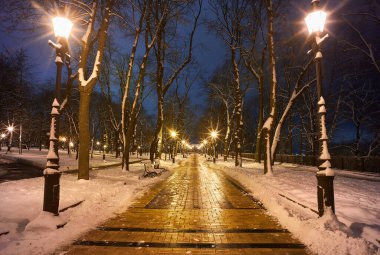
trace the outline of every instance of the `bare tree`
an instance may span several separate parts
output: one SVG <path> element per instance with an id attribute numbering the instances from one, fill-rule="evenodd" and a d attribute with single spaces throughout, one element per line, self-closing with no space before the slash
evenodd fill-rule
<path id="1" fill-rule="evenodd" d="M 94 0 L 91 5 L 81 5 L 89 16 L 86 31 L 81 40 L 81 52 L 78 67 L 78 86 L 80 94 L 79 115 L 79 159 L 78 164 L 79 170 L 78 175 L 78 179 L 89 179 L 89 158 L 90 136 L 89 114 L 90 108 L 91 94 L 99 78 L 106 41 L 108 28 L 113 4 L 113 0 L 107 0 L 104 9 L 98 1 Z M 89 58 L 90 52 L 97 41 L 97 47 L 95 59 L 90 72 L 89 68 L 90 67 Z M 95 28 L 96 21 L 98 16 L 101 16 L 100 24 L 98 29 Z"/>
<path id="2" fill-rule="evenodd" d="M 234 78 L 233 87 L 235 107 L 235 131 L 234 135 L 235 151 L 235 166 L 242 166 L 242 150 L 243 112 L 243 96 L 241 88 L 241 82 L 239 65 L 240 59 L 240 53 L 242 42 L 242 38 L 243 22 L 246 17 L 246 9 L 249 1 L 243 0 L 230 1 L 224 0 L 218 0 L 216 1 L 211 1 L 210 4 L 216 17 L 216 21 L 210 22 L 211 26 L 216 29 L 217 33 L 223 40 L 229 48 L 231 56 L 231 62 Z"/>
<path id="3" fill-rule="evenodd" d="M 167 33 L 171 32 L 175 34 L 177 33 L 169 30 L 169 26 L 171 22 L 178 23 L 178 18 L 184 15 L 182 10 L 190 6 L 193 1 L 174 2 L 164 0 L 166 1 L 160 1 L 160 7 L 156 7 L 155 19 L 158 20 L 163 17 L 164 13 L 161 6 L 167 6 L 169 12 L 167 18 L 166 16 L 163 22 L 163 28 L 158 35 L 157 41 L 154 47 L 157 65 L 156 76 L 157 109 L 158 110 L 156 127 L 155 132 L 155 136 L 151 144 L 150 151 L 150 159 L 159 158 L 161 157 L 163 135 L 164 117 L 164 99 L 165 95 L 178 76 L 191 61 L 192 60 L 193 42 L 194 37 L 198 24 L 199 19 L 202 9 L 203 0 L 197 0 L 198 10 L 196 11 L 190 10 L 194 19 L 187 46 L 188 47 L 187 54 L 182 60 L 178 60 L 174 63 L 181 63 L 174 66 L 171 73 L 166 73 L 165 63 L 169 60 L 167 57 L 168 53 L 167 44 L 168 40 Z M 166 80 L 165 77 L 169 77 Z"/>
<path id="4" fill-rule="evenodd" d="M 271 148 L 271 157 L 273 161 L 277 150 L 278 143 L 280 142 L 281 129 L 293 106 L 298 97 L 313 83 L 315 82 L 315 79 L 308 81 L 304 84 L 304 78 L 308 71 L 310 67 L 313 63 L 313 59 L 310 59 L 302 68 L 300 73 L 299 74 L 287 103 L 285 108 L 278 122 L 274 133 L 273 140 Z"/>

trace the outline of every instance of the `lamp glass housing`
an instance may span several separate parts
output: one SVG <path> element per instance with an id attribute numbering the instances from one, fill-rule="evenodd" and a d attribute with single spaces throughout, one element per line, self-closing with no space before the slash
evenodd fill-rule
<path id="1" fill-rule="evenodd" d="M 323 11 L 319 10 L 317 11 L 316 11 L 309 13 L 305 19 L 308 29 L 309 33 L 311 34 L 317 32 L 322 32 L 324 31 L 324 27 L 327 16 L 327 13 Z"/>
<path id="2" fill-rule="evenodd" d="M 53 17 L 53 22 L 54 32 L 56 37 L 62 37 L 68 39 L 69 36 L 72 28 L 73 27 L 73 23 L 68 19 L 64 17 L 55 17 L 54 19 Z"/>

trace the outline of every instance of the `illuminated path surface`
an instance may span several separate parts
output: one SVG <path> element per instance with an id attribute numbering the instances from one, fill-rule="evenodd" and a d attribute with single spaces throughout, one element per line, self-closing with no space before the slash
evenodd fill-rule
<path id="1" fill-rule="evenodd" d="M 133 203 L 128 210 L 114 218 L 110 219 L 101 226 L 83 236 L 70 247 L 68 254 L 229 254 L 307 254 L 306 250 L 300 242 L 292 237 L 290 233 L 279 225 L 275 219 L 267 215 L 265 209 L 254 198 L 249 196 L 240 185 L 220 172 L 203 167 L 198 163 L 198 156 L 194 155 L 177 168 L 169 178 L 153 187 L 144 195 Z"/>

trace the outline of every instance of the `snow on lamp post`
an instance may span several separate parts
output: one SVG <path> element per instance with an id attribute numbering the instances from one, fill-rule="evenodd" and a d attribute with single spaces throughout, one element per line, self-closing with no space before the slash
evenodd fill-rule
<path id="1" fill-rule="evenodd" d="M 323 215 L 327 207 L 330 207 L 335 214 L 333 182 L 334 178 L 334 172 L 331 168 L 331 164 L 330 162 L 331 158 L 328 149 L 328 139 L 326 127 L 326 112 L 325 101 L 323 96 L 322 77 L 322 62 L 321 43 L 328 37 L 328 33 L 321 38 L 321 34 L 323 33 L 326 20 L 327 14 L 319 8 L 319 0 L 312 0 L 313 11 L 306 16 L 305 20 L 308 28 L 309 34 L 315 38 L 313 49 L 309 52 L 315 53 L 316 76 L 317 84 L 318 106 L 319 132 L 319 154 L 318 171 L 316 175 L 318 183 L 317 185 L 318 207 L 319 216 Z"/>
<path id="2" fill-rule="evenodd" d="M 216 143 L 215 143 L 218 136 L 218 132 L 214 130 L 212 132 L 211 130 L 210 136 L 211 136 L 213 151 L 213 163 L 216 163 Z"/>
<path id="3" fill-rule="evenodd" d="M 58 153 L 59 133 L 59 119 L 61 110 L 61 97 L 60 93 L 61 89 L 61 82 L 62 68 L 65 61 L 69 62 L 68 45 L 68 40 L 73 24 L 68 18 L 59 15 L 52 20 L 56 39 L 56 43 L 49 40 L 49 45 L 55 49 L 56 53 L 55 64 L 56 62 L 56 73 L 55 96 L 52 106 L 49 145 L 49 151 L 48 151 L 46 168 L 44 171 L 44 177 L 45 181 L 44 192 L 43 211 L 49 212 L 58 215 L 59 202 L 60 184 L 59 185 L 61 173 L 59 170 L 59 157 Z"/>

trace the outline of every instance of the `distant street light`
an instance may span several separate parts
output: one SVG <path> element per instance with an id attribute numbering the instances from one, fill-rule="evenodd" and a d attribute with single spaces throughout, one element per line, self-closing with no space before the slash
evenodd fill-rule
<path id="1" fill-rule="evenodd" d="M 0 137 L 1 137 L 0 148 L 1 151 L 3 145 L 3 141 L 6 136 L 5 132 L 4 134 L 3 132 Z"/>
<path id="2" fill-rule="evenodd" d="M 105 150 L 107 147 L 107 145 L 103 145 L 103 161 L 105 161 Z"/>
<path id="3" fill-rule="evenodd" d="M 185 150 L 184 150 L 186 145 L 187 145 L 186 139 L 185 141 L 184 138 L 181 142 L 181 150 L 183 158 L 185 158 Z"/>
<path id="4" fill-rule="evenodd" d="M 207 149 L 207 143 L 208 143 L 206 139 L 205 138 L 202 142 L 202 143 L 204 147 L 204 154 L 206 155 L 204 155 L 206 159 Z"/>
<path id="5" fill-rule="evenodd" d="M 331 164 L 330 162 L 331 158 L 328 149 L 328 138 L 326 128 L 326 114 L 325 101 L 323 96 L 322 75 L 322 61 L 321 44 L 328 36 L 328 34 L 321 38 L 321 34 L 324 30 L 327 14 L 319 8 L 319 0 L 312 0 L 313 11 L 305 18 L 310 35 L 314 36 L 315 40 L 312 51 L 315 55 L 316 73 L 318 102 L 319 136 L 319 158 L 320 160 L 318 168 L 319 170 L 316 175 L 318 184 L 317 183 L 318 208 L 319 216 L 323 215 L 326 207 L 330 207 L 335 214 L 334 193 L 333 185 L 334 175 L 334 171 L 330 168 Z"/>
<path id="6" fill-rule="evenodd" d="M 13 134 L 14 128 L 13 123 L 12 125 L 7 127 L 8 134 L 9 132 L 10 134 L 8 143 L 8 147 L 7 152 L 11 152 L 11 148 L 13 140 Z"/>
<path id="7" fill-rule="evenodd" d="M 59 156 L 58 152 L 59 126 L 60 106 L 61 95 L 60 97 L 62 68 L 64 63 L 69 61 L 68 46 L 68 40 L 73 24 L 70 20 L 65 17 L 61 16 L 64 13 L 58 13 L 58 16 L 52 19 L 56 39 L 56 43 L 49 40 L 49 45 L 53 47 L 56 51 L 56 56 L 55 60 L 56 66 L 56 73 L 55 96 L 52 105 L 49 144 L 49 151 L 48 151 L 46 168 L 44 172 L 45 185 L 44 192 L 43 211 L 45 211 L 58 215 L 59 201 L 60 185 L 59 185 L 61 173 L 59 170 Z"/>
<path id="8" fill-rule="evenodd" d="M 216 140 L 218 136 L 218 132 L 216 130 L 212 130 L 210 134 L 212 142 L 213 152 L 213 163 L 216 163 Z"/>
<path id="9" fill-rule="evenodd" d="M 170 134 L 173 141 L 172 152 L 172 163 L 175 163 L 175 156 L 176 142 L 177 132 L 175 130 L 171 130 L 173 131 L 170 131 Z"/>

